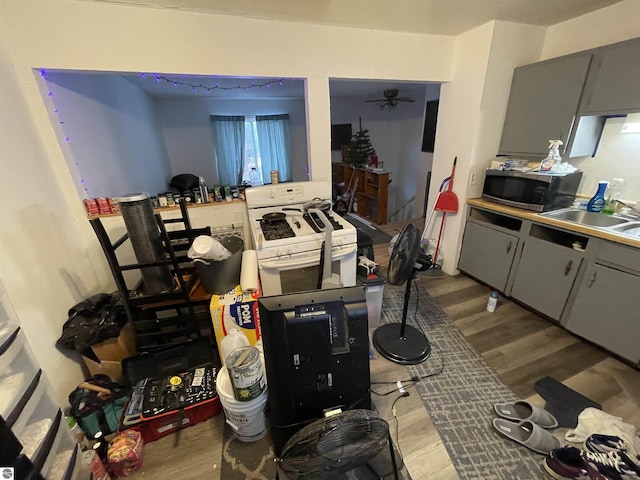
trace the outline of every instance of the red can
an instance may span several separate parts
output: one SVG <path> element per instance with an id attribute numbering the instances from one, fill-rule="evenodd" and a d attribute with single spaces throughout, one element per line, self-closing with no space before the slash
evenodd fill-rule
<path id="1" fill-rule="evenodd" d="M 109 202 L 109 199 L 104 197 L 99 197 L 97 200 L 99 208 L 99 213 L 102 214 L 108 214 L 112 213 L 111 206 Z"/>
<path id="2" fill-rule="evenodd" d="M 89 198 L 84 200 L 84 202 L 85 208 L 89 216 L 98 215 L 100 212 L 98 203 L 95 198 L 94 200 L 93 198 Z"/>
<path id="3" fill-rule="evenodd" d="M 113 198 L 109 198 L 109 202 L 111 207 L 111 213 L 119 213 L 120 211 L 119 205 L 117 200 L 114 196 Z"/>

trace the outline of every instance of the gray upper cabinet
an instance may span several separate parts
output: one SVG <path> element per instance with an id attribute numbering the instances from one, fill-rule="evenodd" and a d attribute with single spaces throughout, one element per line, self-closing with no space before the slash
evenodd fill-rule
<path id="1" fill-rule="evenodd" d="M 633 40 L 600 48 L 596 54 L 593 71 L 590 75 L 591 91 L 586 107 L 585 115 L 626 113 L 640 111 L 640 39 Z"/>
<path id="2" fill-rule="evenodd" d="M 589 340 L 637 364 L 640 360 L 640 314 L 640 299 L 637 294 L 640 290 L 640 277 L 598 264 L 590 264 L 579 287 L 576 298 L 567 318 L 563 322 L 568 330 Z"/>
<path id="3" fill-rule="evenodd" d="M 510 295 L 551 318 L 559 320 L 581 264 L 583 256 L 581 252 L 546 241 L 533 238 L 528 238 L 525 242 Z"/>
<path id="4" fill-rule="evenodd" d="M 499 151 L 502 155 L 546 156 L 548 149 L 548 141 L 552 139 L 561 139 L 565 144 L 565 151 L 570 151 L 569 141 L 574 119 L 577 113 L 593 54 L 589 51 L 562 57 L 515 68 Z"/>
<path id="5" fill-rule="evenodd" d="M 502 232 L 476 223 L 472 221 L 467 221 L 464 233 L 458 268 L 481 281 L 499 290 L 504 291 L 519 240 L 517 236 Z"/>

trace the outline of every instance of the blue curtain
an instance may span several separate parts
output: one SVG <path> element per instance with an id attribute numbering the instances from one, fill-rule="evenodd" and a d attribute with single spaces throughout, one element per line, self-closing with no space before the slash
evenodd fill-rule
<path id="1" fill-rule="evenodd" d="M 238 185 L 242 183 L 242 170 L 244 154 L 245 136 L 245 116 L 221 116 L 211 115 L 210 119 L 212 125 L 214 145 L 217 162 L 219 184 Z"/>
<path id="2" fill-rule="evenodd" d="M 278 115 L 256 116 L 256 122 L 262 167 L 262 175 L 264 183 L 271 183 L 270 173 L 273 169 L 279 171 L 279 180 L 283 182 L 291 180 L 291 154 L 290 135 L 289 114 Z"/>

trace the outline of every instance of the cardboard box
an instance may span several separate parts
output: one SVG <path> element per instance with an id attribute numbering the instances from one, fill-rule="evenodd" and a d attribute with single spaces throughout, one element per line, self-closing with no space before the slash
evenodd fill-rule
<path id="1" fill-rule="evenodd" d="M 82 358 L 91 375 L 102 374 L 109 376 L 114 381 L 119 382 L 123 379 L 121 361 L 125 358 L 136 355 L 135 338 L 133 328 L 128 322 L 121 330 L 119 337 L 109 339 L 97 344 L 82 352 Z"/>
<path id="2" fill-rule="evenodd" d="M 231 328 L 236 328 L 243 332 L 248 338 L 250 345 L 254 345 L 261 337 L 260 322 L 258 304 L 257 300 L 261 295 L 260 289 L 253 293 L 244 293 L 239 285 L 225 295 L 212 295 L 210 306 L 210 311 L 217 343 L 219 355 L 221 351 L 221 341 Z M 224 363 L 222 357 L 220 362 Z"/>

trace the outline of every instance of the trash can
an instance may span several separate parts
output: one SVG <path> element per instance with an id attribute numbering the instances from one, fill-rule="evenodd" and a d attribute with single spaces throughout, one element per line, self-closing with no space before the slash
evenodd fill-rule
<path id="1" fill-rule="evenodd" d="M 384 284 L 386 283 L 386 277 L 378 273 L 373 273 L 364 277 L 360 275 L 357 276 L 357 281 L 359 285 L 363 285 L 365 288 L 366 302 L 368 314 L 368 326 L 370 330 L 378 327 L 380 323 Z"/>
<path id="2" fill-rule="evenodd" d="M 207 260 L 200 258 L 194 259 L 196 271 L 205 290 L 209 293 L 219 295 L 225 294 L 240 284 L 240 278 L 242 258 L 244 243 L 240 237 L 233 236 L 223 238 L 220 242 L 232 254 L 229 258 L 219 261 Z"/>

